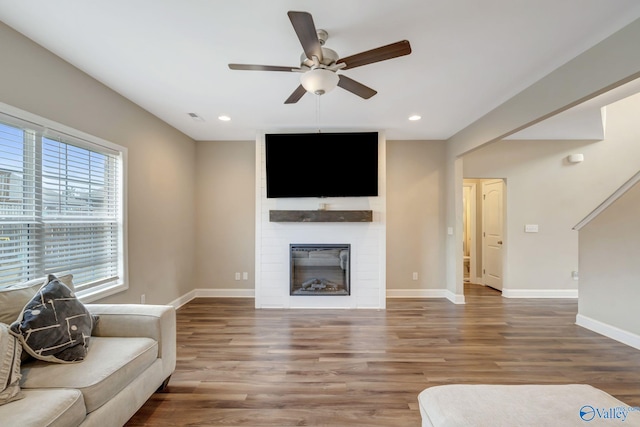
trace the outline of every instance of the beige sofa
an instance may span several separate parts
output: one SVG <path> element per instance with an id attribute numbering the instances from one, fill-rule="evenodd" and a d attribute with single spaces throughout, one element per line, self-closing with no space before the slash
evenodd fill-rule
<path id="1" fill-rule="evenodd" d="M 53 426 L 121 426 L 159 389 L 165 387 L 175 367 L 176 357 L 176 329 L 175 310 L 172 306 L 86 304 L 89 311 L 100 318 L 90 338 L 89 351 L 85 359 L 78 363 L 53 363 L 32 359 L 22 362 L 20 385 L 24 398 L 0 405 L 0 424 L 8 426 L 34 427 Z"/>

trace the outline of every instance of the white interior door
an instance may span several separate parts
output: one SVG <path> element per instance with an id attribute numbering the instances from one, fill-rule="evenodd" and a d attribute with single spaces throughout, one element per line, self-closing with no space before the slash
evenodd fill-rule
<path id="1" fill-rule="evenodd" d="M 503 273 L 503 257 L 504 213 L 504 180 L 499 180 L 487 180 L 482 183 L 483 198 L 482 202 L 483 244 L 483 284 L 502 291 Z"/>

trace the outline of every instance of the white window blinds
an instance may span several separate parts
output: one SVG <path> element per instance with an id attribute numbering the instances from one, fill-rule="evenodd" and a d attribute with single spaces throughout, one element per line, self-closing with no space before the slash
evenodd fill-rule
<path id="1" fill-rule="evenodd" d="M 122 157 L 120 152 L 60 133 L 29 127 L 29 123 L 16 126 L 15 120 L 9 124 L 0 118 L 0 286 L 17 283 L 50 274 L 72 273 L 75 287 L 78 292 L 102 289 L 118 282 L 122 277 L 123 266 L 122 193 L 121 189 Z"/>

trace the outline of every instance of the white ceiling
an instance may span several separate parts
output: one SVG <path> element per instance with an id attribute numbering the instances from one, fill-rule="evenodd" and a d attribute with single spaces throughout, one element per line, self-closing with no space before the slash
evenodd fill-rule
<path id="1" fill-rule="evenodd" d="M 0 0 L 0 20 L 194 139 L 199 140 L 253 140 L 257 131 L 310 130 L 384 130 L 388 139 L 446 139 L 564 63 L 640 17 L 639 0 L 283 0 L 103 0 Z M 298 66 L 302 48 L 287 16 L 289 10 L 309 11 L 317 27 L 329 31 L 327 45 L 343 57 L 405 39 L 411 42 L 413 52 L 407 56 L 339 72 L 379 91 L 367 101 L 339 88 L 319 98 L 307 93 L 297 104 L 285 105 L 284 101 L 299 84 L 298 73 L 228 70 L 227 63 Z M 418 122 L 407 121 L 413 113 L 424 117 Z M 216 118 L 224 113 L 233 119 L 223 123 Z M 196 113 L 205 121 L 194 121 L 187 113 Z"/>

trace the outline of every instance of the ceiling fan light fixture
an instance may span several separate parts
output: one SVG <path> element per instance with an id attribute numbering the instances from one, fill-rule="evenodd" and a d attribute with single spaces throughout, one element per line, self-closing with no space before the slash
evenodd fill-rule
<path id="1" fill-rule="evenodd" d="M 330 92 L 332 90 L 338 85 L 339 79 L 338 75 L 334 72 L 326 69 L 317 68 L 306 72 L 301 75 L 300 80 L 302 85 L 308 92 L 320 95 Z"/>

